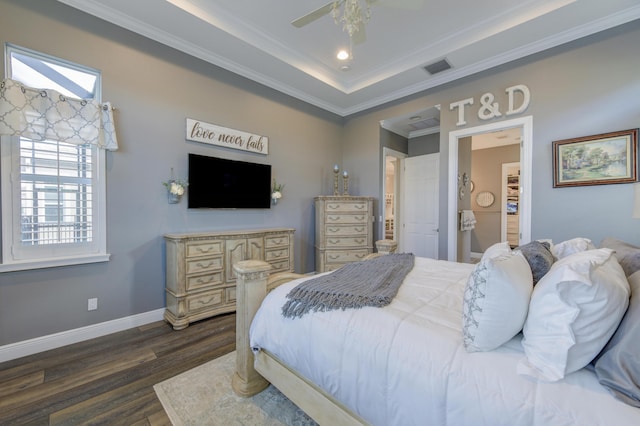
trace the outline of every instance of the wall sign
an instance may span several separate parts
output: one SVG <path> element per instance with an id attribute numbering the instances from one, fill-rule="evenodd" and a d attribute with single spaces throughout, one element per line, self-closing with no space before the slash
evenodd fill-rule
<path id="1" fill-rule="evenodd" d="M 268 137 L 252 134 L 245 132 L 228 128 L 221 127 L 216 125 L 186 118 L 186 139 L 188 140 L 236 149 L 264 154 L 268 154 Z"/>
<path id="2" fill-rule="evenodd" d="M 530 92 L 527 86 L 523 85 L 510 86 L 505 90 L 508 96 L 508 107 L 504 114 L 508 116 L 524 112 L 529 105 L 530 101 Z M 493 118 L 502 116 L 499 103 L 494 101 L 495 97 L 492 93 L 486 93 L 480 96 L 480 106 L 478 110 L 478 118 L 482 120 L 488 120 Z M 455 126 L 462 126 L 467 124 L 465 117 L 465 107 L 470 106 L 474 104 L 474 98 L 468 98 L 450 104 L 450 110 L 458 109 L 458 120 Z M 516 106 L 516 93 L 522 93 L 522 100 L 520 105 Z"/>

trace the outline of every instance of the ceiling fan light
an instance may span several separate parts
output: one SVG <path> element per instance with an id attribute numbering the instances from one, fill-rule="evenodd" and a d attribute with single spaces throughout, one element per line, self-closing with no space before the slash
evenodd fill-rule
<path id="1" fill-rule="evenodd" d="M 350 56 L 349 52 L 343 49 L 337 53 L 337 59 L 341 61 L 344 61 L 350 58 Z"/>

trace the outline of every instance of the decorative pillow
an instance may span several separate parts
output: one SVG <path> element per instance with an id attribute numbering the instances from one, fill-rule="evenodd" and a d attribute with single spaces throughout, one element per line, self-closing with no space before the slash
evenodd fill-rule
<path id="1" fill-rule="evenodd" d="M 481 260 L 491 259 L 499 256 L 512 253 L 511 252 L 510 244 L 506 241 L 503 242 L 495 243 L 484 251 Z"/>
<path id="2" fill-rule="evenodd" d="M 636 272 L 628 278 L 631 288 L 631 297 L 627 311 L 615 333 L 604 349 L 595 363 L 595 371 L 600 383 L 604 386 L 618 399 L 632 406 L 640 407 L 640 353 L 639 349 L 640 341 L 640 272 Z"/>
<path id="3" fill-rule="evenodd" d="M 551 246 L 551 251 L 556 259 L 561 259 L 572 254 L 588 250 L 596 249 L 595 245 L 593 244 L 591 240 L 587 238 L 583 238 L 579 237 L 564 241 L 560 243 Z"/>
<path id="4" fill-rule="evenodd" d="M 622 269 L 610 249 L 598 249 L 574 253 L 555 262 L 548 273 L 539 281 L 532 293 L 528 315 L 523 330 L 524 337 L 522 343 L 526 357 L 518 364 L 518 373 L 549 381 L 556 381 L 590 363 L 603 348 L 616 330 L 627 308 L 630 290 L 629 285 Z"/>
<path id="5" fill-rule="evenodd" d="M 463 340 L 465 349 L 469 352 L 488 351 L 495 349 L 508 341 L 520 332 L 526 318 L 533 285 L 533 281 L 530 268 L 522 253 L 514 252 L 483 260 L 477 264 L 466 284 L 463 305 Z"/>
<path id="6" fill-rule="evenodd" d="M 554 256 L 551 252 L 549 242 L 531 241 L 530 243 L 520 246 L 515 249 L 521 251 L 530 266 L 533 277 L 533 285 L 535 286 L 538 281 L 548 272 L 555 260 Z"/>
<path id="7" fill-rule="evenodd" d="M 613 238 L 605 238 L 601 243 L 601 247 L 613 249 L 615 255 L 623 269 L 627 277 L 640 270 L 640 247 L 635 246 L 620 240 Z"/>

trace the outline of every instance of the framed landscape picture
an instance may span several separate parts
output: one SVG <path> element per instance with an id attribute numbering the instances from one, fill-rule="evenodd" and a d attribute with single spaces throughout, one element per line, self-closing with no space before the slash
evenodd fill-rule
<path id="1" fill-rule="evenodd" d="M 627 130 L 563 140 L 553 141 L 553 157 L 554 187 L 559 187 L 627 183 L 637 181 L 637 155 L 638 129 Z"/>

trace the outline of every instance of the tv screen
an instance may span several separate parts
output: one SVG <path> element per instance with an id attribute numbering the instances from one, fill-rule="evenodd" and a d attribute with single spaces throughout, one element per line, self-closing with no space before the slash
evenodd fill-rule
<path id="1" fill-rule="evenodd" d="M 200 155 L 190 153 L 188 160 L 188 208 L 226 208 L 237 209 L 270 208 L 271 202 L 271 166 L 267 165 L 219 158 Z"/>

